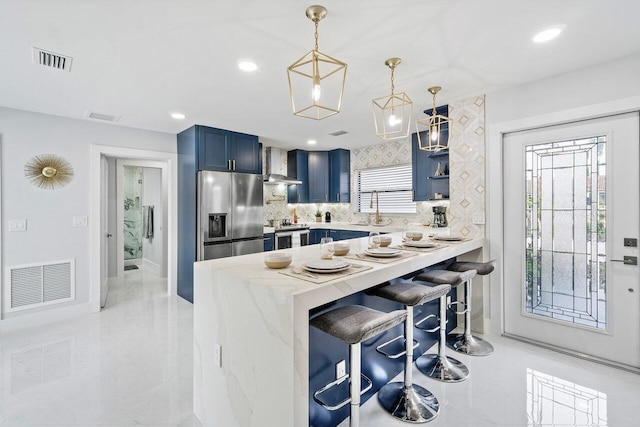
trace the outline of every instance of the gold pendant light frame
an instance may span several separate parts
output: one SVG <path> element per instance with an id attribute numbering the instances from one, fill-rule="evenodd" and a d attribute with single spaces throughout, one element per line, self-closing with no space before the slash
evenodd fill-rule
<path id="1" fill-rule="evenodd" d="M 347 64 L 319 51 L 318 46 L 318 24 L 327 14 L 327 10 L 322 6 L 315 5 L 307 8 L 306 15 L 315 25 L 315 47 L 287 68 L 291 104 L 294 115 L 319 120 L 329 117 L 340 112 L 346 77 Z M 324 102 L 329 98 L 331 102 Z"/>
<path id="2" fill-rule="evenodd" d="M 438 86 L 428 88 L 428 92 L 433 95 L 433 107 L 431 115 L 416 121 L 416 128 L 419 148 L 426 151 L 437 152 L 448 149 L 448 133 L 453 122 L 449 117 L 443 115 L 437 114 L 436 103 L 436 95 L 442 88 Z M 442 134 L 444 130 L 447 130 L 447 136 L 445 139 Z"/>
<path id="3" fill-rule="evenodd" d="M 400 58 L 393 57 L 386 60 L 385 65 L 389 67 L 391 71 L 391 94 L 383 97 L 377 98 L 372 100 L 374 123 L 376 130 L 376 136 L 380 137 L 385 140 L 394 140 L 408 137 L 413 109 L 413 103 L 406 93 L 395 93 L 394 75 L 395 69 L 402 61 Z"/>
<path id="4" fill-rule="evenodd" d="M 24 171 L 26 178 L 34 185 L 40 188 L 50 190 L 61 188 L 68 184 L 72 179 L 74 174 L 73 169 L 70 163 L 62 157 L 52 154 L 42 154 L 33 157 L 25 164 Z"/>

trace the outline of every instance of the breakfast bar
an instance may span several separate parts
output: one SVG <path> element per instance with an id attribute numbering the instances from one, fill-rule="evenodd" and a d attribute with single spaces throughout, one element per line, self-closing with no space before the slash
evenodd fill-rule
<path id="1" fill-rule="evenodd" d="M 310 314 L 327 304 L 361 293 L 382 283 L 400 278 L 452 259 L 482 261 L 483 238 L 444 243 L 429 252 L 414 251 L 391 262 L 372 262 L 366 259 L 351 260 L 356 268 L 347 275 L 332 280 L 315 283 L 291 273 L 304 264 L 320 258 L 320 245 L 315 245 L 285 250 L 292 254 L 292 264 L 285 269 L 271 269 L 265 266 L 263 253 L 200 262 L 196 263 L 194 270 L 194 413 L 203 425 L 221 426 L 296 427 L 309 425 L 309 377 L 310 344 L 309 323 Z M 360 254 L 367 248 L 368 238 L 350 240 L 350 255 Z M 402 233 L 391 233 L 393 248 L 402 243 Z"/>

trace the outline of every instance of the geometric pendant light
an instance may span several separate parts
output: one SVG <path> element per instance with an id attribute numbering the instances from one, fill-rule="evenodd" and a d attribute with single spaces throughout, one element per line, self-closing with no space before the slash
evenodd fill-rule
<path id="1" fill-rule="evenodd" d="M 413 107 L 413 103 L 406 93 L 403 92 L 398 94 L 394 93 L 394 73 L 395 69 L 401 62 L 401 58 L 390 58 L 384 62 L 391 70 L 391 94 L 389 95 L 372 100 L 374 119 L 374 123 L 376 130 L 376 135 L 385 140 L 394 140 L 408 137 L 411 125 L 411 119 Z"/>
<path id="2" fill-rule="evenodd" d="M 437 152 L 448 148 L 449 130 L 453 121 L 446 116 L 437 114 L 436 105 L 436 95 L 442 88 L 438 86 L 428 88 L 428 92 L 433 95 L 433 107 L 432 114 L 422 119 L 416 121 L 416 128 L 419 145 L 419 148 L 426 151 Z"/>
<path id="3" fill-rule="evenodd" d="M 313 49 L 287 68 L 291 102 L 294 115 L 319 120 L 331 116 L 340 112 L 346 74 L 347 64 L 323 53 L 318 50 L 318 23 L 327 15 L 327 10 L 322 6 L 315 5 L 307 8 L 306 15 L 315 25 L 315 45 Z"/>

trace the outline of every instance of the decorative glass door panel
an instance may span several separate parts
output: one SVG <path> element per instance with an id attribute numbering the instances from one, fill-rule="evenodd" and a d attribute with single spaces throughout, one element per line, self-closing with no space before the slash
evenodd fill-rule
<path id="1" fill-rule="evenodd" d="M 606 329 L 606 205 L 606 136 L 525 146 L 525 205 L 526 225 L 525 252 L 526 256 L 525 305 L 527 313 L 594 328 Z"/>

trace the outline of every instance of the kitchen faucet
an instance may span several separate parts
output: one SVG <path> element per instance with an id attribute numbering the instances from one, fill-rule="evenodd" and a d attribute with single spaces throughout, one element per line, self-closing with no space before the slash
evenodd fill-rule
<path id="1" fill-rule="evenodd" d="M 379 210 L 379 194 L 377 190 L 373 190 L 371 194 L 370 205 L 370 209 L 374 208 L 373 207 L 373 195 L 375 192 L 376 196 L 376 212 L 374 222 L 374 224 L 380 224 L 382 221 Z"/>

